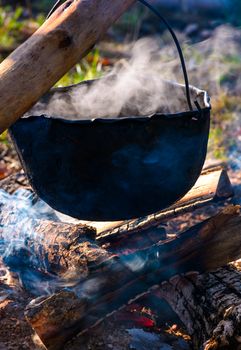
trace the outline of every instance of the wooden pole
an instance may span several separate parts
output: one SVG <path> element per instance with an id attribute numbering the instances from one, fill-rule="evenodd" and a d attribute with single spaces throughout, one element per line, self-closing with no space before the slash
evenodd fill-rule
<path id="1" fill-rule="evenodd" d="M 19 47 L 7 58 L 0 64 L 0 133 L 9 127 L 29 109 L 35 104 L 40 97 L 45 93 L 73 66 L 87 53 L 106 31 L 136 0 L 68 0 L 25 42 Z"/>

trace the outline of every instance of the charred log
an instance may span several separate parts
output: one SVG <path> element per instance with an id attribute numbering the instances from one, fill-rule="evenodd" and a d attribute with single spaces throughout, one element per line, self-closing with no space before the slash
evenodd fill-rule
<path id="1" fill-rule="evenodd" d="M 57 291 L 48 298 L 44 297 L 32 302 L 29 306 L 26 314 L 29 322 L 49 348 L 57 349 L 68 339 L 78 332 L 83 332 L 102 320 L 105 316 L 126 305 L 131 299 L 135 299 L 151 290 L 155 284 L 160 283 L 175 274 L 195 269 L 199 271 L 204 271 L 219 267 L 239 256 L 239 246 L 238 227 L 241 222 L 239 210 L 233 207 L 203 223 L 196 226 L 174 239 L 157 242 L 165 237 L 165 233 L 159 227 L 160 223 L 166 218 L 174 217 L 179 213 L 194 209 L 197 204 L 204 205 L 220 199 L 231 197 L 232 190 L 229 180 L 225 171 L 219 168 L 204 173 L 195 190 L 188 194 L 187 198 L 164 214 L 161 218 L 148 217 L 142 222 L 133 221 L 131 225 L 121 225 L 121 230 L 108 232 L 95 236 L 96 232 L 92 228 L 81 225 L 65 224 L 58 222 L 33 220 L 30 226 L 35 238 L 27 237 L 21 250 L 14 250 L 5 258 L 5 262 L 16 270 L 22 265 L 24 270 L 30 268 L 55 277 L 61 281 L 48 290 Z M 4 226 L 15 228 L 11 233 L 16 237 L 22 237 L 22 228 L 15 225 L 16 218 L 13 214 L 11 208 L 2 210 L 0 219 L 1 227 L 0 237 L 3 244 L 5 239 Z M 24 186 L 28 187 L 26 180 L 21 176 L 15 175 L 1 182 L 4 189 L 11 193 L 14 183 L 14 189 Z M 120 238 L 125 236 L 125 244 L 123 249 L 116 249 L 116 244 L 121 247 Z M 58 291 L 63 284 L 71 287 L 70 291 Z M 107 249 L 102 249 L 99 245 L 104 243 Z M 229 242 L 229 236 L 232 231 L 233 239 Z M 138 245 L 138 238 L 142 244 Z"/>
<path id="2" fill-rule="evenodd" d="M 87 278 L 83 279 L 80 284 L 70 291 L 56 293 L 44 300 L 37 300 L 30 305 L 26 314 L 28 320 L 46 346 L 50 349 L 59 349 L 63 343 L 75 334 L 86 330 L 101 321 L 104 317 L 144 294 L 155 286 L 177 274 L 185 273 L 194 269 L 201 272 L 213 270 L 231 261 L 240 257 L 241 238 L 240 233 L 241 217 L 239 207 L 229 207 L 216 216 L 194 227 L 172 240 L 161 242 L 150 248 L 117 257 L 113 257 L 100 263 L 93 263 L 89 268 Z M 62 304 L 62 311 L 56 306 Z"/>
<path id="3" fill-rule="evenodd" d="M 71 274 L 73 278 L 76 272 L 78 276 L 86 276 L 87 266 L 94 261 L 97 264 L 108 259 L 111 255 L 93 243 L 95 238 L 95 229 L 81 225 L 73 225 L 45 220 L 33 220 L 18 222 L 18 217 L 12 212 L 10 207 L 8 213 L 5 206 L 3 213 L 0 206 L 1 219 L 0 217 L 0 249 L 3 256 L 5 264 L 14 270 L 23 271 L 27 268 L 31 268 L 43 273 L 56 275 L 64 277 L 66 273 Z"/>
<path id="4" fill-rule="evenodd" d="M 194 347 L 196 349 L 214 350 L 219 349 L 230 349 L 228 350 L 240 349 L 241 337 L 241 272 L 230 266 L 226 266 L 210 273 L 200 274 L 191 273 L 183 277 L 178 276 L 162 284 L 160 289 L 156 293 L 167 301 L 172 307 L 186 326 L 188 331 L 192 336 Z"/>

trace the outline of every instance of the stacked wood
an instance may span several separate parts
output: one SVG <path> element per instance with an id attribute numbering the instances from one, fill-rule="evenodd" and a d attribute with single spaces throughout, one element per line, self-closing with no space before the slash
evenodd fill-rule
<path id="1" fill-rule="evenodd" d="M 240 257 L 241 238 L 240 234 L 241 216 L 239 207 L 231 206 L 215 216 L 170 239 L 157 240 L 160 221 L 155 228 L 156 234 L 154 241 L 147 239 L 142 247 L 133 244 L 135 236 L 139 237 L 148 235 L 153 230 L 152 225 L 140 225 L 138 230 L 134 230 L 134 226 L 129 225 L 130 233 L 126 228 L 125 248 L 118 250 L 120 232 L 117 232 L 118 239 L 114 239 L 113 229 L 110 233 L 110 239 L 108 243 L 106 231 L 105 237 L 97 235 L 95 229 L 83 225 L 39 220 L 32 220 L 30 227 L 34 235 L 28 235 L 21 250 L 12 250 L 4 259 L 6 264 L 16 271 L 23 265 L 25 271 L 29 269 L 36 270 L 53 278 L 53 283 L 50 296 L 43 296 L 32 301 L 26 310 L 26 319 L 48 349 L 60 349 L 66 341 L 79 332 L 85 332 L 108 316 L 149 292 L 155 291 L 177 308 L 174 289 L 169 301 L 165 288 L 175 280 L 174 275 L 186 274 L 185 279 L 192 279 L 190 271 L 195 270 L 201 272 L 214 270 L 227 263 Z M 213 203 L 218 196 L 225 198 L 231 195 L 231 186 L 226 173 L 219 169 L 219 176 L 212 175 L 216 180 L 212 182 L 208 181 L 211 185 L 202 191 L 204 199 Z M 16 223 L 12 208 L 6 206 L 0 213 L 0 241 L 3 248 L 5 243 L 5 227 L 13 228 L 14 238 L 22 238 L 22 226 Z M 206 331 L 196 336 L 198 327 L 193 330 L 195 344 L 200 344 L 205 340 L 212 338 L 212 333 Z M 187 198 L 197 198 L 188 204 L 189 209 L 196 202 L 198 197 L 188 195 Z M 212 320 L 207 309 L 205 316 L 207 320 Z M 218 329 L 218 322 L 222 320 L 221 315 L 214 327 Z M 159 287 L 162 282 L 170 280 L 164 286 Z M 160 239 L 166 238 L 160 230 Z M 189 304 L 186 300 L 182 301 L 184 306 Z M 231 314 L 235 321 L 237 314 Z M 201 279 L 200 284 L 204 283 L 206 279 Z M 214 323 L 208 327 L 213 330 Z M 234 326 L 234 335 L 238 332 Z M 196 187 L 200 194 L 200 186 Z M 187 202 L 183 201 L 184 207 Z M 67 290 L 62 287 L 68 286 Z M 183 319 L 184 323 L 189 322 Z M 177 204 L 174 209 L 178 208 Z"/>
<path id="2" fill-rule="evenodd" d="M 113 257 L 98 264 L 94 260 L 88 270 L 88 276 L 81 281 L 72 291 L 62 291 L 42 300 L 37 300 L 30 305 L 26 314 L 29 321 L 46 346 L 50 349 L 60 349 L 63 343 L 79 332 L 83 332 L 101 321 L 103 317 L 108 315 L 144 294 L 151 288 L 176 274 L 184 273 L 191 270 L 204 271 L 210 271 L 240 257 L 241 238 L 240 233 L 241 217 L 239 207 L 229 207 L 223 212 L 201 224 L 194 227 L 174 239 L 159 243 L 150 248 L 138 251 L 119 257 Z M 57 305 L 61 305 L 61 309 Z"/>

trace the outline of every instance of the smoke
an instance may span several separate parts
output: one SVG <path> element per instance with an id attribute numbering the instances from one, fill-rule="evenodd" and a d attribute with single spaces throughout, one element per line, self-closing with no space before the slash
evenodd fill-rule
<path id="1" fill-rule="evenodd" d="M 8 213 L 8 216 L 1 219 L 1 236 L 0 255 L 5 258 L 11 255 L 16 250 L 18 251 L 27 245 L 24 243 L 30 238 L 41 242 L 42 237 L 37 236 L 34 231 L 34 220 L 40 216 L 40 214 L 33 204 L 33 195 L 30 191 L 20 190 L 16 191 L 13 195 L 10 195 L 4 191 L 0 190 L 1 213 Z M 18 232 L 18 234 L 14 233 Z"/>
<path id="2" fill-rule="evenodd" d="M 234 71 L 240 67 L 241 36 L 240 30 L 227 25 L 221 25 L 214 30 L 210 38 L 201 42 L 186 48 L 186 54 L 189 63 L 188 68 L 191 82 L 195 85 L 208 91 L 212 97 L 217 97 L 221 92 L 226 92 L 230 94 L 236 94 L 240 93 L 241 83 L 241 79 L 240 74 L 233 75 Z M 228 81 L 229 76 L 233 78 L 232 82 Z"/>
<path id="3" fill-rule="evenodd" d="M 36 104 L 27 115 L 37 115 L 46 114 L 50 116 L 74 119 L 89 119 L 98 117 L 109 118 L 124 116 L 148 115 L 157 111 L 173 113 L 187 110 L 185 90 L 175 85 L 170 85 L 167 80 L 182 81 L 182 74 L 178 58 L 174 60 L 170 58 L 177 55 L 173 44 L 168 44 L 160 50 L 160 41 L 152 38 L 145 38 L 137 42 L 130 53 L 130 59 L 119 61 L 104 79 L 70 88 L 69 92 L 63 94 L 63 90 L 51 92 Z M 12 213 L 9 217 L 1 221 L 0 234 L 0 256 L 11 269 L 18 271 L 22 283 L 39 295 L 51 293 L 56 287 L 68 285 L 66 280 L 57 282 L 53 276 L 49 276 L 47 267 L 44 262 L 39 260 L 34 251 L 28 244 L 30 239 L 40 246 L 46 238 L 35 232 L 35 221 L 41 218 L 49 218 L 53 213 L 47 205 L 40 201 L 36 202 L 32 193 L 24 191 L 17 191 L 12 197 L 0 189 L 0 211 Z M 241 45 L 241 38 L 240 31 L 227 26 L 221 26 L 215 30 L 211 38 L 201 43 L 185 49 L 185 54 L 187 58 L 190 81 L 202 89 L 207 89 L 212 97 L 218 97 L 222 94 L 234 95 L 241 91 L 241 75 L 237 73 L 240 66 L 239 56 Z M 222 123 L 223 130 L 228 134 L 229 130 L 237 129 L 237 141 L 235 151 L 233 149 L 231 159 L 241 166 L 240 156 L 241 144 L 240 107 L 234 111 L 235 116 Z M 147 262 L 136 256 L 133 260 L 125 261 L 127 268 L 135 272 L 141 270 Z M 101 281 L 94 280 L 83 285 L 84 294 L 89 294 Z M 200 91 L 192 90 L 193 100 Z M 33 269 L 25 268 L 29 262 Z M 3 275 L 8 278 L 6 270 Z M 70 280 L 69 286 L 73 285 Z"/>
<path id="4" fill-rule="evenodd" d="M 121 59 L 105 77 L 96 81 L 82 84 L 68 89 L 55 90 L 46 95 L 27 115 L 45 115 L 52 117 L 75 120 L 84 119 L 126 117 L 151 115 L 157 111 L 161 113 L 169 113 L 182 112 L 188 110 L 185 93 L 185 89 L 177 85 L 170 84 L 170 81 L 183 82 L 183 76 L 180 63 L 176 49 L 168 33 L 164 33 L 161 40 L 150 37 L 141 39 L 135 43 L 131 49 L 129 44 L 126 52 L 128 59 Z M 239 137 L 241 126 L 240 120 L 241 112 L 241 101 L 239 97 L 241 93 L 241 62 L 240 58 L 241 46 L 241 30 L 227 25 L 222 25 L 211 31 L 209 39 L 191 45 L 186 44 L 188 39 L 183 32 L 177 34 L 183 48 L 186 60 L 190 83 L 202 90 L 206 90 L 211 97 L 212 111 L 212 123 L 210 137 L 208 157 L 211 161 L 218 159 L 229 162 L 234 169 L 241 169 L 240 155 L 241 151 L 241 144 Z M 196 99 L 199 92 L 192 89 L 192 102 Z M 199 103 L 203 107 L 203 101 L 200 96 Z"/>
<path id="5" fill-rule="evenodd" d="M 35 296 L 45 296 L 66 288 L 74 291 L 79 295 L 88 299 L 96 299 L 99 294 L 106 286 L 108 277 L 106 273 L 95 275 L 94 270 L 92 274 L 88 275 L 89 267 L 85 263 L 85 249 L 92 250 L 92 254 L 96 255 L 95 248 L 97 246 L 100 255 L 100 247 L 88 240 L 87 245 L 83 246 L 86 242 L 86 237 L 79 236 L 75 226 L 74 234 L 68 236 L 64 225 L 70 230 L 69 224 L 61 223 L 51 237 L 50 231 L 46 236 L 45 231 L 48 226 L 46 219 L 53 215 L 51 208 L 41 200 L 36 201 L 32 193 L 26 190 L 19 190 L 11 195 L 0 189 L 0 282 L 9 287 L 13 286 L 25 289 Z M 116 268 L 121 267 L 138 274 L 145 271 L 145 269 L 148 265 L 148 256 L 136 252 L 121 255 L 118 259 L 119 265 L 114 265 L 112 259 L 105 261 L 106 266 L 113 272 L 113 277 Z M 0 300 L 6 298 L 10 292 L 8 289 L 0 295 Z M 66 256 L 69 261 L 65 261 L 64 251 L 66 251 Z M 51 229 L 53 230 L 57 223 L 53 223 Z M 41 228 L 41 223 L 44 219 L 43 230 Z M 79 256 L 75 253 L 79 250 Z M 63 260 L 63 265 L 59 262 Z"/>
<path id="6" fill-rule="evenodd" d="M 240 57 L 241 47 L 241 30 L 228 25 L 220 25 L 210 33 L 210 38 L 194 45 L 185 46 L 185 56 L 187 60 L 189 77 L 192 84 L 202 89 L 206 90 L 211 98 L 212 111 L 211 116 L 211 131 L 209 141 L 208 158 L 211 164 L 215 160 L 225 161 L 235 170 L 241 169 L 241 143 L 240 139 L 241 129 L 241 101 L 240 97 L 241 93 L 241 61 Z M 176 76 L 178 80 L 181 78 L 178 66 L 178 61 L 172 68 L 177 72 Z"/>
<path id="7" fill-rule="evenodd" d="M 18 276 L 20 285 L 31 291 L 32 294 L 41 295 L 50 294 L 52 290 L 52 286 L 53 276 L 48 275 L 48 268 L 45 263 L 45 259 L 39 259 L 37 246 L 40 250 L 43 243 L 48 244 L 45 237 L 35 230 L 36 223 L 40 218 L 44 219 L 53 218 L 53 210 L 41 200 L 36 201 L 32 192 L 25 190 L 18 190 L 12 195 L 0 189 L 0 211 L 1 215 L 0 224 L 0 242 L 1 276 L 0 280 L 4 282 L 8 285 L 11 285 L 11 278 L 15 272 Z"/>
<path id="8" fill-rule="evenodd" d="M 26 116 L 43 114 L 52 117 L 75 120 L 84 119 L 125 117 L 150 115 L 157 112 L 162 113 L 174 113 L 188 110 L 184 86 L 180 87 L 176 82 L 183 83 L 183 74 L 176 48 L 169 35 L 164 34 L 162 40 L 155 37 L 148 37 L 138 40 L 126 53 L 129 58 L 118 61 L 110 71 L 103 78 L 67 88 L 54 89 L 46 95 L 28 112 Z M 241 92 L 241 74 L 235 74 L 240 54 L 241 47 L 240 30 L 227 25 L 223 25 L 216 28 L 208 39 L 193 45 L 186 45 L 187 39 L 184 34 L 178 33 L 186 60 L 190 83 L 200 89 L 205 90 L 214 98 L 225 92 L 237 94 Z M 191 100 L 195 100 L 200 91 L 191 88 Z M 198 102 L 203 106 L 203 99 Z"/>
<path id="9" fill-rule="evenodd" d="M 54 211 L 44 202 L 38 198 L 31 192 L 27 190 L 18 190 L 11 195 L 0 189 L 0 283 L 8 287 L 14 286 L 16 290 L 23 287 L 33 295 L 38 296 L 45 296 L 66 288 L 74 289 L 77 286 L 82 295 L 89 295 L 94 296 L 100 287 L 105 282 L 103 278 L 94 278 L 83 281 L 88 270 L 84 256 L 84 249 L 89 249 L 95 251 L 96 244 L 91 244 L 91 237 L 88 236 L 88 242 L 85 235 L 76 227 L 71 231 L 70 225 L 63 222 L 59 223 Z M 0 293 L 0 298 L 6 298 L 11 291 L 7 288 L 6 292 Z M 77 252 L 79 248 L 81 251 L 78 258 Z"/>
<path id="10" fill-rule="evenodd" d="M 135 44 L 132 51 L 130 60 L 121 62 L 115 66 L 113 70 L 107 79 L 97 81 L 79 98 L 78 94 L 73 94 L 74 103 L 83 116 L 90 115 L 100 117 L 108 116 L 113 117 L 124 115 L 148 115 L 160 109 L 160 106 L 165 106 L 167 110 L 171 106 L 171 102 L 165 94 L 165 89 L 164 82 L 160 79 L 161 73 L 154 68 L 153 56 L 158 52 L 159 48 L 158 43 L 153 39 L 142 39 Z"/>
<path id="11" fill-rule="evenodd" d="M 210 150 L 209 157 L 215 155 L 228 163 L 234 171 L 241 170 L 241 143 L 240 139 L 241 125 L 241 101 L 240 97 L 241 91 L 241 61 L 240 57 L 241 47 L 241 33 L 240 29 L 235 29 L 229 26 L 221 26 L 216 29 L 212 38 L 208 41 L 203 43 L 202 47 L 207 58 L 206 78 L 206 84 L 209 84 L 213 98 L 213 113 L 212 117 L 213 123 L 212 133 L 216 136 L 210 139 Z"/>
<path id="12" fill-rule="evenodd" d="M 143 116 L 150 115 L 156 112 L 165 113 L 173 113 L 188 110 L 184 86 L 183 88 L 175 84 L 171 84 L 169 80 L 175 81 L 174 72 L 170 68 L 172 65 L 168 58 L 167 62 L 161 62 L 162 51 L 160 51 L 160 41 L 155 38 L 143 38 L 135 43 L 130 53 L 130 60 L 120 60 L 104 78 L 71 87 L 66 91 L 64 88 L 59 90 L 54 90 L 48 94 L 36 105 L 26 115 L 38 115 L 45 114 L 49 116 L 72 120 L 100 118 L 110 118 L 132 116 Z M 197 98 L 198 91 L 192 89 L 193 100 Z M 178 54 L 175 51 L 173 58 Z M 199 102 L 203 105 L 203 100 Z"/>

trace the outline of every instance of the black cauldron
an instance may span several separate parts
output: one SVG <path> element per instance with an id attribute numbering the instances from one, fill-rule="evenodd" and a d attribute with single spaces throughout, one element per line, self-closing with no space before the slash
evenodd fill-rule
<path id="1" fill-rule="evenodd" d="M 91 81 L 66 88 L 54 89 L 44 96 L 28 115 L 16 122 L 10 129 L 10 133 L 30 182 L 36 193 L 54 209 L 76 218 L 85 220 L 106 221 L 135 218 L 156 212 L 169 206 L 186 194 L 195 183 L 200 174 L 206 155 L 210 121 L 210 106 L 207 93 L 189 86 L 183 61 L 182 63 L 186 85 L 184 86 L 166 82 L 166 93 L 179 99 L 180 112 L 166 113 L 165 108 L 160 108 L 157 113 L 145 116 L 135 115 L 120 115 L 116 118 L 93 118 L 89 115 L 78 120 L 69 120 L 68 117 L 78 117 L 78 109 L 75 105 L 76 96 L 81 97 L 81 91 L 95 82 Z M 52 112 L 56 108 L 55 101 L 61 101 L 61 108 L 57 114 Z M 195 101 L 197 109 L 193 110 L 191 101 Z M 186 93 L 187 101 L 180 102 Z"/>

